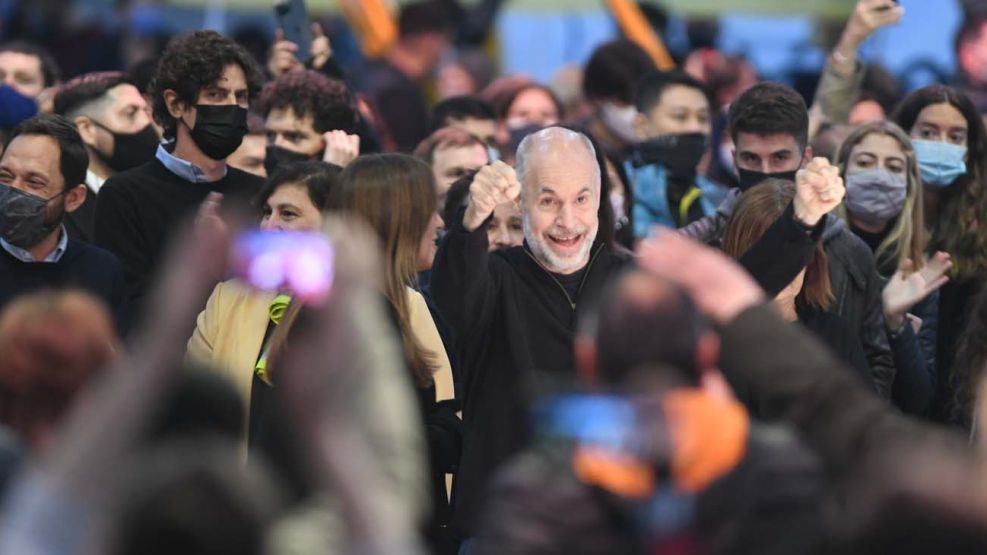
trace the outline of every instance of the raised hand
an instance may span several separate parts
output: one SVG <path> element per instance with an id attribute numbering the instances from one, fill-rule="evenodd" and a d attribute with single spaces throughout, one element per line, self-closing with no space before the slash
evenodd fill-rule
<path id="1" fill-rule="evenodd" d="M 502 161 L 497 161 L 492 164 L 483 167 L 476 175 L 470 187 L 469 199 L 463 223 L 464 228 L 468 231 L 473 231 L 480 227 L 493 212 L 496 207 L 503 203 L 515 203 L 519 197 L 521 190 L 517 175 L 514 169 Z"/>
<path id="2" fill-rule="evenodd" d="M 332 50 L 330 40 L 325 34 L 320 24 L 315 21 L 312 25 L 313 39 L 310 50 L 311 56 L 312 67 L 316 69 L 321 69 L 332 56 Z"/>
<path id="3" fill-rule="evenodd" d="M 798 171 L 796 175 L 796 193 L 793 203 L 794 212 L 799 221 L 809 226 L 814 226 L 828 213 L 840 204 L 845 193 L 845 189 L 837 167 L 830 164 L 826 158 L 817 157 L 812 159 L 806 167 Z"/>
<path id="4" fill-rule="evenodd" d="M 892 0 L 859 0 L 844 30 L 841 42 L 853 47 L 854 50 L 878 29 L 898 23 L 904 14 L 904 8 Z"/>
<path id="5" fill-rule="evenodd" d="M 358 156 L 360 151 L 360 137 L 357 135 L 352 135 L 340 130 L 333 130 L 323 134 L 326 145 L 322 161 L 344 167 Z"/>
<path id="6" fill-rule="evenodd" d="M 275 33 L 275 41 L 269 56 L 267 68 L 271 75 L 276 79 L 287 72 L 304 69 L 304 63 L 298 59 L 297 54 L 299 48 L 296 43 L 286 40 L 283 30 L 279 28 Z M 310 48 L 312 67 L 316 69 L 321 69 L 331 57 L 332 53 L 331 44 L 319 23 L 312 23 L 313 39 Z"/>
<path id="7" fill-rule="evenodd" d="M 740 265 L 720 252 L 693 241 L 671 230 L 655 228 L 651 235 L 638 245 L 637 253 L 639 266 L 684 288 L 699 308 L 717 323 L 726 324 L 746 309 L 764 301 L 764 293 L 755 281 Z"/>
<path id="8" fill-rule="evenodd" d="M 882 292 L 882 298 L 887 328 L 897 330 L 903 326 L 907 312 L 916 304 L 941 287 L 949 281 L 948 272 L 952 266 L 949 254 L 942 252 L 937 252 L 925 265 L 921 271 L 914 271 L 914 262 L 909 259 L 904 260 L 899 269 L 889 281 Z"/>
<path id="9" fill-rule="evenodd" d="M 267 68 L 272 77 L 275 79 L 288 72 L 303 68 L 303 64 L 297 58 L 298 45 L 285 39 L 284 31 L 280 28 L 275 31 L 275 41 L 272 47 L 268 60 Z"/>

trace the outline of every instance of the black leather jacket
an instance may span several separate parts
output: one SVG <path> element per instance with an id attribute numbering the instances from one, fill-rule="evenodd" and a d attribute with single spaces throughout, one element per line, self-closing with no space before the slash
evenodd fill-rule
<path id="1" fill-rule="evenodd" d="M 859 336 L 866 355 L 875 389 L 882 398 L 890 398 L 896 372 L 885 326 L 881 294 L 883 282 L 878 273 L 873 255 L 868 246 L 847 228 L 841 219 L 829 213 L 826 218 L 826 229 L 823 234 L 824 247 L 828 258 L 830 278 L 835 301 L 830 311 L 837 314 L 858 328 Z"/>

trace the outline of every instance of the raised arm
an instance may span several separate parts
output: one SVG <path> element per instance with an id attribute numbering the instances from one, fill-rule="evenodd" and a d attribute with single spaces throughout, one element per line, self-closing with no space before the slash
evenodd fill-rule
<path id="1" fill-rule="evenodd" d="M 823 158 L 816 158 L 796 174 L 796 194 L 792 203 L 758 240 L 740 257 L 739 262 L 755 279 L 770 297 L 775 296 L 792 282 L 811 260 L 818 241 L 825 227 L 825 216 L 842 202 L 845 190 L 838 169 Z"/>
<path id="2" fill-rule="evenodd" d="M 216 227 L 219 195 L 212 194 L 203 205 L 197 225 L 192 227 L 164 266 L 166 270 L 151 298 L 149 317 L 138 332 L 132 354 L 124 358 L 102 383 L 95 384 L 90 395 L 74 407 L 57 442 L 42 462 L 15 486 L 0 531 L 0 553 L 73 552 L 92 538 L 93 524 L 99 521 L 107 507 L 109 493 L 123 461 L 127 459 L 178 375 L 175 369 L 181 367 L 189 325 L 196 317 L 218 275 L 222 272 L 228 250 L 228 236 Z"/>
<path id="3" fill-rule="evenodd" d="M 859 0 L 837 44 L 828 59 L 815 94 L 815 100 L 810 112 L 810 137 L 814 135 L 823 123 L 840 124 L 847 124 L 851 110 L 858 99 L 864 75 L 863 65 L 858 61 L 858 51 L 862 43 L 879 29 L 897 23 L 904 14 L 904 8 L 893 0 Z"/>
<path id="4" fill-rule="evenodd" d="M 893 441 L 921 441 L 918 432 L 926 429 L 909 420 L 876 397 L 814 338 L 796 326 L 787 325 L 767 307 L 762 306 L 763 294 L 754 281 L 723 255 L 673 234 L 660 231 L 639 248 L 639 259 L 642 266 L 684 287 L 700 308 L 722 327 L 721 371 L 733 383 L 739 383 L 755 394 L 768 413 L 765 417 L 789 422 L 798 427 L 834 471 L 841 472 Z"/>
<path id="5" fill-rule="evenodd" d="M 461 218 L 447 223 L 449 228 L 438 250 L 432 272 L 430 291 L 437 307 L 452 328 L 464 334 L 490 319 L 497 300 L 501 267 L 488 254 L 488 239 L 483 225 L 500 203 L 517 201 L 521 192 L 515 171 L 510 166 L 499 161 L 480 169 L 470 187 L 467 206 Z"/>

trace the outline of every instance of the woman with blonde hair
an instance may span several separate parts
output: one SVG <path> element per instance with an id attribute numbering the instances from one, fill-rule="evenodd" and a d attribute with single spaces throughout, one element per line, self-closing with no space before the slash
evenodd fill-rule
<path id="1" fill-rule="evenodd" d="M 359 157 L 348 165 L 341 176 L 341 184 L 330 197 L 330 208 L 359 217 L 376 233 L 381 249 L 384 268 L 383 293 L 402 343 L 405 363 L 419 396 L 429 449 L 435 515 L 428 532 L 431 542 L 439 541 L 440 525 L 448 522 L 449 510 L 445 479 L 458 462 L 461 439 L 461 423 L 455 412 L 453 379 L 448 357 L 424 299 L 416 289 L 420 261 L 434 257 L 437 227 L 442 224 L 437 212 L 434 176 L 428 164 L 414 157 L 400 154 L 379 154 Z"/>
<path id="2" fill-rule="evenodd" d="M 951 266 L 950 255 L 941 252 L 926 261 L 927 237 L 924 212 L 921 175 L 914 147 L 906 133 L 894 123 L 881 121 L 863 125 L 854 130 L 842 144 L 836 159 L 846 186 L 844 202 L 838 210 L 852 231 L 866 243 L 874 253 L 878 272 L 885 281 L 883 303 L 886 326 L 897 372 L 892 391 L 892 401 L 907 413 L 925 416 L 931 411 L 937 380 L 935 364 L 938 311 L 938 289 L 949 279 L 944 275 Z"/>

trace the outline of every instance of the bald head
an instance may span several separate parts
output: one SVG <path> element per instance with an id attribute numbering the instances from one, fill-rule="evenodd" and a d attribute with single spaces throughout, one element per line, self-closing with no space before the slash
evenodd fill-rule
<path id="1" fill-rule="evenodd" d="M 702 364 L 696 358 L 701 338 L 710 331 L 710 326 L 685 292 L 675 285 L 643 271 L 635 270 L 622 276 L 612 284 L 600 299 L 598 309 L 585 316 L 580 323 L 580 335 L 594 341 L 598 379 L 607 383 L 620 383 L 638 371 L 647 368 L 664 368 L 674 372 L 673 380 L 690 384 L 698 383 Z"/>
<path id="2" fill-rule="evenodd" d="M 565 164 L 574 162 L 579 170 L 587 174 L 587 181 L 595 182 L 596 190 L 600 191 L 601 171 L 596 159 L 596 152 L 590 140 L 584 134 L 562 127 L 552 126 L 533 133 L 524 138 L 517 149 L 515 167 L 519 180 L 524 188 L 528 180 L 528 174 L 544 166 L 562 168 Z"/>
<path id="3" fill-rule="evenodd" d="M 560 127 L 551 127 L 529 135 L 519 144 L 516 160 L 516 170 L 521 187 L 522 220 L 525 239 L 533 253 L 545 268 L 554 273 L 573 274 L 587 265 L 599 226 L 598 214 L 601 188 L 601 175 L 594 148 L 588 138 L 580 133 Z"/>

